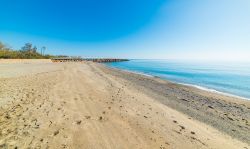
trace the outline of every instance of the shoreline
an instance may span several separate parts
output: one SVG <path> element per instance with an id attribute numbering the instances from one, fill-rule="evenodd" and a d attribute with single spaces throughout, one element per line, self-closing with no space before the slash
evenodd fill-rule
<path id="1" fill-rule="evenodd" d="M 250 129 L 249 125 L 250 119 L 250 101 L 239 98 L 233 96 L 229 96 L 215 92 L 210 92 L 206 90 L 202 90 L 193 86 L 185 85 L 166 80 L 159 77 L 153 77 L 138 73 L 130 72 L 126 70 L 110 67 L 106 65 L 103 66 L 110 71 L 106 71 L 112 74 L 111 75 L 122 78 L 130 82 L 135 82 L 134 84 L 141 86 L 140 88 L 143 88 L 150 97 L 154 98 L 163 104 L 168 106 L 176 110 L 186 114 L 193 118 L 210 125 L 214 127 L 223 132 L 228 134 L 234 138 L 237 138 L 241 140 L 244 140 L 249 143 L 250 141 L 243 136 L 243 132 L 247 135 L 245 131 L 249 131 Z M 243 127 L 234 122 L 241 121 L 247 119 L 246 123 L 244 124 L 245 130 L 238 129 L 237 127 Z M 235 134 L 235 130 L 241 131 Z M 240 110 L 242 115 L 239 115 Z M 229 115 L 226 113 L 230 113 Z"/>
<path id="2" fill-rule="evenodd" d="M 59 148 L 63 147 L 70 148 L 105 148 L 109 149 L 118 148 L 143 148 L 147 149 L 156 148 L 172 148 L 181 149 L 184 145 L 187 149 L 200 148 L 226 148 L 230 149 L 239 148 L 250 148 L 249 132 L 250 128 L 249 124 L 250 120 L 250 101 L 235 101 L 230 97 L 219 95 L 191 87 L 178 84 L 158 78 L 134 73 L 108 67 L 106 65 L 92 62 L 84 62 L 82 63 L 67 63 L 33 64 L 35 63 L 10 64 L 6 67 L 0 67 L 2 78 L 0 75 L 0 119 L 1 123 L 0 128 L 0 147 L 11 148 L 40 148 Z"/>
<path id="3" fill-rule="evenodd" d="M 194 87 L 194 88 L 209 92 L 219 94 L 226 96 L 227 96 L 240 99 L 241 100 L 246 100 L 250 101 L 250 98 L 241 96 L 239 95 L 237 95 L 225 92 L 219 91 L 215 89 L 209 88 L 203 86 L 192 84 L 179 82 L 170 80 L 166 78 L 160 77 L 155 75 L 151 75 L 146 73 L 135 71 L 119 68 L 110 66 L 106 64 L 103 64 L 106 66 L 110 68 L 121 70 L 127 72 L 133 73 L 146 76 L 150 77 L 157 78 L 167 81 L 178 84 L 183 85 L 190 87 Z"/>
<path id="4" fill-rule="evenodd" d="M 218 94 L 234 98 L 238 98 L 240 100 L 245 100 L 250 101 L 250 98 L 240 96 L 224 92 L 219 91 L 214 89 L 210 89 L 202 86 L 190 84 L 181 83 L 173 82 L 174 83 L 175 83 L 188 86 L 191 87 L 192 87 L 205 91 Z"/>

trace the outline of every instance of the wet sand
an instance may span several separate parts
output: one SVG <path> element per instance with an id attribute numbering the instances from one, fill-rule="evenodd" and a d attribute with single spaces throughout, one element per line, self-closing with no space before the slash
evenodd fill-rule
<path id="1" fill-rule="evenodd" d="M 142 90 L 149 96 L 168 106 L 181 112 L 188 115 L 193 118 L 206 123 L 228 134 L 233 137 L 245 142 L 250 143 L 250 100 L 235 98 L 237 97 L 228 96 L 217 93 L 205 91 L 197 88 L 184 85 L 178 84 L 155 77 L 150 77 L 137 74 L 116 69 L 103 67 L 106 69 L 101 69 L 106 73 L 121 78 L 131 83 L 140 90 Z"/>
<path id="2" fill-rule="evenodd" d="M 176 84 L 156 78 L 148 77 L 119 70 L 108 68 L 100 64 L 88 62 L 89 63 L 56 63 L 37 64 L 32 63 L 26 64 L 8 64 L 10 67 L 0 67 L 0 148 L 110 148 L 114 149 L 131 148 L 159 148 L 163 149 L 172 148 L 233 148 L 249 148 L 249 118 L 250 108 L 249 101 L 239 100 L 216 94 L 203 91 L 193 88 Z M 17 70 L 15 69 L 17 65 L 23 69 Z M 17 73 L 22 70 L 24 73 Z"/>

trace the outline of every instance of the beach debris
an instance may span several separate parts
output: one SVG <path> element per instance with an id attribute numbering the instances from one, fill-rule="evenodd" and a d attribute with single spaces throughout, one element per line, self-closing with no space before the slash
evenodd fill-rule
<path id="1" fill-rule="evenodd" d="M 195 132 L 191 131 L 191 134 L 195 134 Z"/>

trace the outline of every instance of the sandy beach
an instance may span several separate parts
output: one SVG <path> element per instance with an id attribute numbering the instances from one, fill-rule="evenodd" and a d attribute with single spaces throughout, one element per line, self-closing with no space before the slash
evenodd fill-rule
<path id="1" fill-rule="evenodd" d="M 89 62 L 77 63 L 53 63 L 45 60 L 41 62 L 22 61 L 14 62 L 0 62 L 0 148 L 59 148 L 114 149 L 183 149 L 208 148 L 225 149 L 250 149 L 250 101 L 239 99 L 205 91 L 199 89 L 178 84 L 156 78 L 133 73 L 107 67 L 102 64 Z"/>

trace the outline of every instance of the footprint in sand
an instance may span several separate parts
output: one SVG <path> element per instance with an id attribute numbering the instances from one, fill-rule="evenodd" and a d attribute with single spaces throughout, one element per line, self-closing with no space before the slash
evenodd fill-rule
<path id="1" fill-rule="evenodd" d="M 182 129 L 180 130 L 185 130 L 185 127 L 181 125 L 178 126 Z"/>
<path id="2" fill-rule="evenodd" d="M 77 123 L 75 124 L 80 125 L 82 121 L 80 120 L 79 120 L 75 122 Z"/>
<path id="3" fill-rule="evenodd" d="M 86 119 L 90 119 L 92 117 L 90 116 L 85 116 Z"/>
<path id="4" fill-rule="evenodd" d="M 59 130 L 58 130 L 53 133 L 54 135 L 55 136 L 59 134 Z"/>

